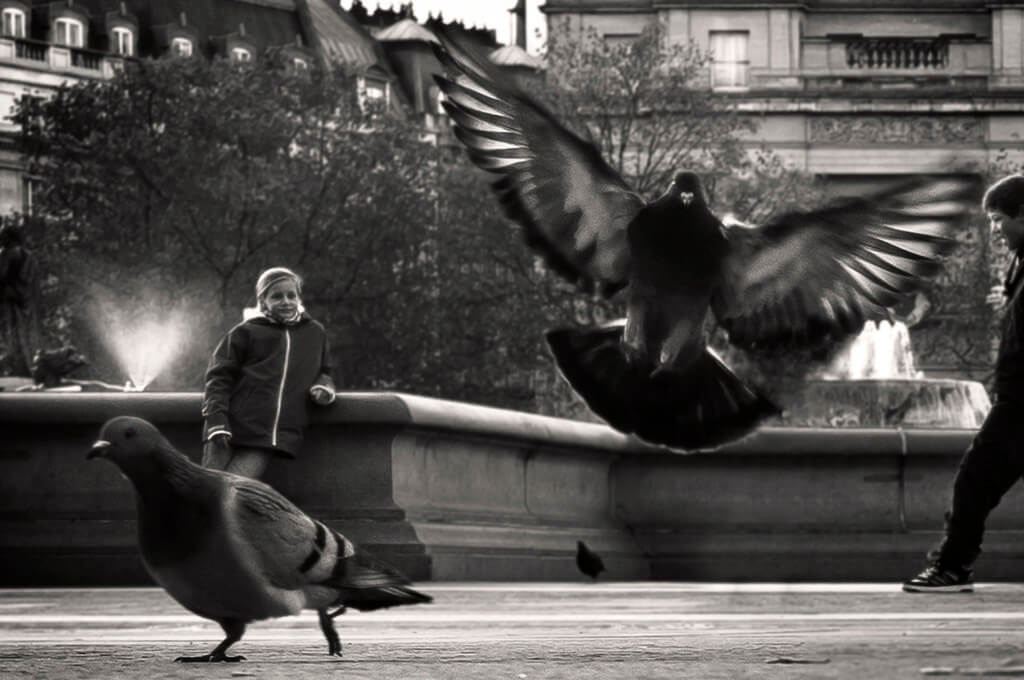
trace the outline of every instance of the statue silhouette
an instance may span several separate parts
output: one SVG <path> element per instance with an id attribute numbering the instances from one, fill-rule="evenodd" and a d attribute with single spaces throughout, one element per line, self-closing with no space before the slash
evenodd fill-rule
<path id="1" fill-rule="evenodd" d="M 6 355 L 5 368 L 15 375 L 30 376 L 33 356 L 39 345 L 39 304 L 37 260 L 25 246 L 21 226 L 7 219 L 0 227 L 0 335 L 1 351 Z"/>

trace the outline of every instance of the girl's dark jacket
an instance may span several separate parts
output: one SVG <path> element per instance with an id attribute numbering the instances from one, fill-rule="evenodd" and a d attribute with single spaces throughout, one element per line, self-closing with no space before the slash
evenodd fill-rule
<path id="1" fill-rule="evenodd" d="M 226 430 L 231 436 L 231 446 L 267 448 L 293 458 L 300 448 L 312 401 L 309 391 L 314 384 L 324 385 L 333 390 L 332 369 L 326 332 L 320 323 L 304 314 L 296 324 L 285 325 L 261 316 L 248 319 L 230 330 L 216 348 L 207 368 L 202 410 L 205 421 L 203 441 L 208 441 L 212 435 Z"/>

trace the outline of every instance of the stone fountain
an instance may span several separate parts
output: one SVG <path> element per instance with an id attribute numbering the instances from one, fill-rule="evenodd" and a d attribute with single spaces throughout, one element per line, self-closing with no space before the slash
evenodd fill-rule
<path id="1" fill-rule="evenodd" d="M 957 428 L 968 429 L 980 427 L 991 406 L 987 392 L 981 383 L 967 380 L 928 378 L 915 368 L 908 329 L 903 322 L 867 322 L 862 331 L 817 378 L 808 381 L 806 387 L 779 419 L 779 424 L 809 427 L 842 427 Z"/>

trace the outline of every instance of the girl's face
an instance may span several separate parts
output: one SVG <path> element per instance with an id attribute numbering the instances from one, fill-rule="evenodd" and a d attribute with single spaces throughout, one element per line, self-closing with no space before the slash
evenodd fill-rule
<path id="1" fill-rule="evenodd" d="M 301 302 L 296 282 L 291 279 L 284 279 L 273 284 L 265 293 L 262 300 L 268 314 L 276 318 L 287 319 L 295 314 Z"/>
<path id="2" fill-rule="evenodd" d="M 1016 217 L 1012 217 L 999 210 L 991 210 L 987 213 L 992 234 L 1005 240 L 1007 247 L 1012 251 L 1018 251 L 1024 244 L 1024 211 Z"/>

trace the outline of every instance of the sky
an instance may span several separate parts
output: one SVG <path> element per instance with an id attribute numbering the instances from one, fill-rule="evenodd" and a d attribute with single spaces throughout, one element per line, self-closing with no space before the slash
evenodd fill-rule
<path id="1" fill-rule="evenodd" d="M 508 44 L 512 42 L 512 24 L 511 15 L 508 10 L 516 5 L 516 0 L 411 0 L 418 20 L 423 21 L 432 13 L 436 15 L 440 9 L 446 19 L 460 19 L 468 26 L 492 28 L 496 30 L 498 43 Z M 544 39 L 534 35 L 537 28 L 545 29 L 546 24 L 544 16 L 537 8 L 544 0 L 527 0 L 527 50 L 536 54 Z M 391 8 L 398 9 L 404 0 L 363 0 L 363 4 L 372 12 L 378 4 L 385 9 Z M 352 4 L 352 0 L 341 0 L 341 6 L 347 9 Z"/>

